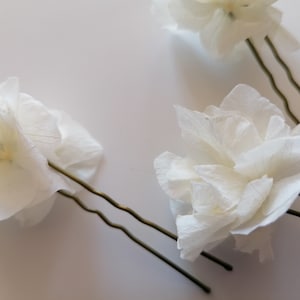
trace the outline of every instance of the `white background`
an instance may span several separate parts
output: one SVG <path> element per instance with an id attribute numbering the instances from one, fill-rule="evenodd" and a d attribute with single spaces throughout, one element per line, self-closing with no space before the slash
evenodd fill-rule
<path id="1" fill-rule="evenodd" d="M 158 186 L 153 169 L 153 159 L 166 149 L 184 155 L 173 107 L 175 103 L 189 108 L 201 110 L 208 104 L 219 104 L 221 100 L 237 83 L 244 82 L 253 86 L 275 103 L 282 105 L 246 47 L 226 62 L 215 62 L 203 57 L 197 40 L 189 36 L 173 35 L 162 29 L 150 12 L 151 0 L 10 0 L 0 2 L 0 80 L 4 80 L 9 76 L 19 76 L 21 83 L 21 89 L 53 108 L 65 110 L 84 125 L 103 144 L 105 156 L 94 184 L 120 202 L 133 208 L 144 216 L 175 232 L 174 221 L 169 210 L 167 198 Z M 12 221 L 1 222 L 0 231 L 0 300 L 63 300 L 130 299 L 197 300 L 201 299 L 242 300 L 298 300 L 300 290 L 300 219 L 287 215 L 278 221 L 273 240 L 275 261 L 260 265 L 256 255 L 246 255 L 234 251 L 231 239 L 225 242 L 212 252 L 234 265 L 235 270 L 230 273 L 201 257 L 193 264 L 180 260 L 175 243 L 112 208 L 103 201 L 84 192 L 80 195 L 89 206 L 103 210 L 112 220 L 127 226 L 136 235 L 191 272 L 213 288 L 213 293 L 208 296 L 192 283 L 129 240 L 124 234 L 108 227 L 99 219 L 80 210 L 71 200 L 59 198 L 50 215 L 38 226 L 27 229 L 20 228 Z M 300 42 L 300 25 L 298 14 L 300 4 L 299 0 L 279 0 L 278 5 L 283 11 L 283 24 Z M 269 54 L 265 52 L 265 59 L 291 101 L 293 110 L 300 118 L 300 97 L 288 84 L 283 73 Z M 300 51 L 289 52 L 281 40 L 280 48 L 296 76 L 300 79 Z"/>

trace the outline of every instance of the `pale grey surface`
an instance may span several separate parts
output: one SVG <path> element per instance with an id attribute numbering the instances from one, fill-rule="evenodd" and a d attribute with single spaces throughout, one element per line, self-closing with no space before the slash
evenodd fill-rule
<path id="1" fill-rule="evenodd" d="M 104 145 L 105 157 L 95 184 L 121 202 L 135 209 L 146 217 L 174 231 L 174 223 L 168 207 L 168 200 L 157 184 L 152 165 L 153 160 L 161 151 L 169 150 L 178 153 L 184 153 L 175 119 L 173 104 L 180 104 L 193 109 L 201 109 L 210 104 L 217 104 L 238 83 L 242 82 L 250 84 L 279 105 L 280 100 L 275 96 L 263 74 L 247 50 L 241 51 L 238 58 L 225 64 L 204 60 L 199 51 L 197 42 L 182 36 L 174 36 L 161 29 L 151 14 L 149 0 L 11 0 L 0 3 L 0 77 L 1 81 L 12 75 L 20 77 L 22 90 L 34 96 L 54 108 L 65 110 L 84 125 Z M 231 240 L 224 243 L 213 252 L 235 265 L 235 272 L 229 273 L 202 258 L 191 264 L 180 260 L 174 243 L 146 228 L 97 199 L 83 192 L 81 197 L 92 207 L 102 208 L 112 220 L 127 225 L 132 231 L 172 259 L 191 271 L 213 288 L 213 294 L 207 297 L 201 290 L 171 269 L 134 244 L 121 233 L 108 227 L 95 217 L 87 215 L 68 200 L 60 198 L 51 213 L 43 223 L 31 229 L 20 229 L 12 221 L 3 222 L 0 227 L 0 300 L 81 300 L 112 299 L 133 300 L 137 299 L 190 300 L 208 299 L 235 300 L 299 300 L 300 258 L 300 219 L 286 215 L 279 221 L 273 242 L 276 259 L 272 262 L 260 265 L 255 255 L 251 256 L 235 252 Z M 299 0 L 282 0 L 278 2 L 284 13 L 284 26 L 300 40 L 300 24 L 297 13 L 300 8 Z M 291 100 L 293 109 L 300 117 L 300 96 L 292 91 L 282 73 L 268 54 L 267 61 Z M 284 54 L 299 79 L 300 51 Z"/>

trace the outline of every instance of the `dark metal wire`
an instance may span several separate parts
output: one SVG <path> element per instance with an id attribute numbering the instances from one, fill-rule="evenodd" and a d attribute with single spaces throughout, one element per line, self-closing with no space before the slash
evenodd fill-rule
<path id="1" fill-rule="evenodd" d="M 287 76 L 291 83 L 298 92 L 300 93 L 300 86 L 296 81 L 290 69 L 287 64 L 286 64 L 282 58 L 279 53 L 269 36 L 266 36 L 265 39 L 266 43 L 269 47 L 273 55 L 277 61 L 285 71 Z"/>
<path id="2" fill-rule="evenodd" d="M 286 110 L 292 120 L 298 125 L 299 121 L 297 117 L 293 114 L 289 106 L 288 100 L 287 99 L 285 95 L 279 90 L 272 74 L 263 61 L 259 53 L 250 39 L 246 39 L 246 42 L 255 58 L 262 69 L 268 77 L 270 81 L 272 87 L 277 94 L 283 101 Z M 265 40 L 268 45 L 270 48 L 274 56 L 279 63 L 284 69 L 286 72 L 289 79 L 296 89 L 300 92 L 300 87 L 296 81 L 295 81 L 291 72 L 287 65 L 285 63 L 280 56 L 276 48 L 269 37 L 267 35 L 265 39 Z M 285 213 L 295 216 L 300 217 L 300 212 L 297 211 L 292 209 L 290 209 Z"/>
<path id="3" fill-rule="evenodd" d="M 97 215 L 100 218 L 109 226 L 122 231 L 129 238 L 134 242 L 161 260 L 180 273 L 201 288 L 204 292 L 209 293 L 211 292 L 211 288 L 206 285 L 177 265 L 151 247 L 146 244 L 131 233 L 128 229 L 121 225 L 111 222 L 101 211 L 88 208 L 79 198 L 71 194 L 66 191 L 61 190 L 57 192 L 66 197 L 71 199 L 86 212 Z"/>
<path id="4" fill-rule="evenodd" d="M 94 188 L 85 182 L 52 163 L 48 161 L 49 166 L 58 172 L 64 175 L 70 179 L 77 183 L 93 194 L 98 196 L 104 199 L 110 203 L 110 204 L 116 208 L 126 212 L 142 223 L 152 228 L 174 240 L 177 241 L 177 236 L 171 232 L 160 226 L 150 221 L 145 219 L 142 217 L 132 209 L 120 204 L 105 193 L 98 191 Z M 204 257 L 222 266 L 228 271 L 232 271 L 233 269 L 232 265 L 231 265 L 216 257 L 204 251 L 200 253 Z"/>
<path id="5" fill-rule="evenodd" d="M 285 213 L 295 216 L 300 217 L 300 212 L 297 211 L 292 209 L 290 209 Z"/>
<path id="6" fill-rule="evenodd" d="M 298 119 L 291 110 L 289 104 L 288 100 L 278 87 L 272 74 L 263 61 L 259 53 L 254 45 L 250 39 L 249 38 L 245 40 L 249 48 L 260 66 L 269 79 L 272 87 L 273 89 L 276 93 L 282 100 L 287 113 L 288 113 L 289 117 L 297 124 L 300 123 Z"/>

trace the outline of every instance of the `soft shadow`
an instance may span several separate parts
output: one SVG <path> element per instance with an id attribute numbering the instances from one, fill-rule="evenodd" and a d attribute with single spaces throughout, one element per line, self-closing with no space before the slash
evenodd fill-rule
<path id="1" fill-rule="evenodd" d="M 247 82 L 249 84 L 255 86 L 259 85 L 259 80 L 253 74 L 260 70 L 253 62 L 253 58 L 245 45 L 241 45 L 233 54 L 224 58 L 215 58 L 206 53 L 202 48 L 198 37 L 194 34 L 185 33 L 174 35 L 171 39 L 171 45 L 174 55 L 174 64 L 177 69 L 181 84 L 184 84 L 187 93 L 191 96 L 190 99 L 185 99 L 186 105 L 196 108 L 203 108 L 208 105 L 213 104 L 218 104 L 230 91 L 236 84 Z"/>

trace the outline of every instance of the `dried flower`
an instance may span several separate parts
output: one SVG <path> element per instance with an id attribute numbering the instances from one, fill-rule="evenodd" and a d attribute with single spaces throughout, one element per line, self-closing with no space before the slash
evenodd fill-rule
<path id="1" fill-rule="evenodd" d="M 238 85 L 223 101 L 219 107 L 210 106 L 203 112 L 191 111 L 181 107 L 176 107 L 178 120 L 187 149 L 188 154 L 184 158 L 168 152 L 164 153 L 157 157 L 154 163 L 159 183 L 163 189 L 171 198 L 171 206 L 176 217 L 178 236 L 178 247 L 181 251 L 182 258 L 193 260 L 205 249 L 213 247 L 232 234 L 236 240 L 236 247 L 242 251 L 251 252 L 256 249 L 260 251 L 260 261 L 268 258 L 271 254 L 269 230 L 269 225 L 285 213 L 297 197 L 300 189 L 300 126 L 291 129 L 286 123 L 282 112 L 266 98 L 261 97 L 257 91 L 247 85 Z"/>
<path id="2" fill-rule="evenodd" d="M 102 153 L 102 148 L 89 134 L 86 130 L 64 113 L 50 110 L 41 103 L 30 96 L 19 92 L 18 79 L 11 78 L 0 85 L 0 173 L 2 168 L 2 178 L 0 188 L 0 220 L 15 216 L 23 225 L 33 225 L 42 220 L 52 207 L 55 197 L 55 192 L 61 189 L 65 189 L 74 192 L 79 187 L 49 168 L 47 159 L 85 180 L 91 179 L 95 172 Z"/>
<path id="3" fill-rule="evenodd" d="M 275 8 L 271 6 L 276 0 L 177 0 L 153 0 L 153 9 L 165 25 L 172 27 L 176 26 L 180 29 L 184 29 L 199 33 L 203 45 L 208 51 L 216 56 L 222 56 L 229 53 L 236 45 L 248 38 L 263 38 L 277 27 L 281 17 L 280 12 Z"/>

